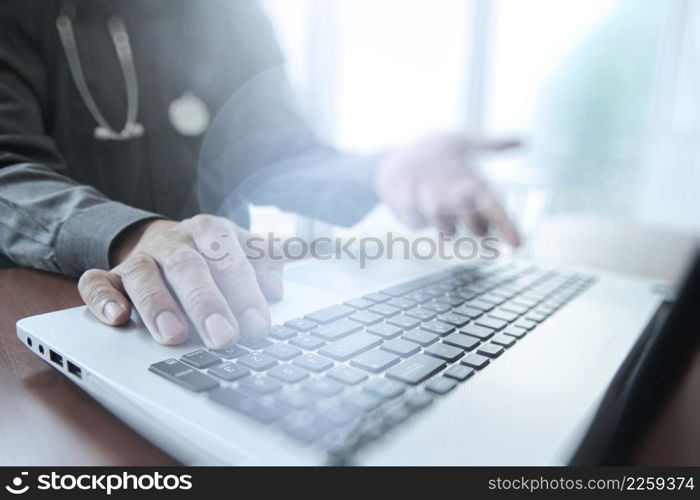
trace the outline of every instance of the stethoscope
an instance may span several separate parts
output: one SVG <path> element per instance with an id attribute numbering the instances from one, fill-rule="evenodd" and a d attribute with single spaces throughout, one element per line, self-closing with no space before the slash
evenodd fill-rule
<path id="1" fill-rule="evenodd" d="M 98 107 L 86 81 L 77 48 L 75 35 L 72 22 L 68 15 L 62 13 L 56 20 L 56 24 L 72 77 L 84 103 L 98 125 L 94 130 L 94 137 L 99 140 L 128 140 L 142 137 L 145 132 L 144 126 L 137 121 L 139 104 L 138 81 L 131 46 L 126 28 L 122 19 L 118 17 L 112 17 L 108 22 L 108 26 L 121 68 L 126 87 L 127 109 L 125 124 L 120 132 L 111 127 Z M 191 92 L 186 92 L 170 104 L 168 111 L 171 124 L 181 134 L 187 136 L 201 135 L 209 126 L 210 116 L 205 103 Z"/>

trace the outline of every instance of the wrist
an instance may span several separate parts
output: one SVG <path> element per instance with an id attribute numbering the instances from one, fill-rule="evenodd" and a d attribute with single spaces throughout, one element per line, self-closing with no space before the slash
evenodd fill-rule
<path id="1" fill-rule="evenodd" d="M 169 222 L 161 219 L 147 219 L 149 220 L 140 221 L 124 229 L 114 240 L 110 248 L 109 259 L 111 267 L 115 267 L 122 263 L 127 258 L 142 239 L 146 233 L 151 231 L 155 227 L 159 226 L 159 223 Z"/>

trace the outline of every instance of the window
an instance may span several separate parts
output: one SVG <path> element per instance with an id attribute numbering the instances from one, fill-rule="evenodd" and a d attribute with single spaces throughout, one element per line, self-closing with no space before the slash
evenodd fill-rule
<path id="1" fill-rule="evenodd" d="M 697 23 L 700 19 L 700 7 L 686 0 L 570 0 L 431 0 L 265 0 L 287 57 L 289 73 L 302 101 L 323 137 L 350 151 L 368 152 L 390 148 L 435 130 L 453 129 L 522 136 L 527 144 L 522 153 L 483 165 L 524 225 L 545 208 L 549 213 L 596 212 L 647 221 L 679 223 L 685 227 L 700 229 L 699 204 L 687 181 L 700 182 L 697 163 L 700 126 L 700 89 L 692 69 L 697 66 Z M 380 209 L 360 227 L 375 228 L 396 224 L 385 210 Z M 659 182 L 670 185 L 659 193 Z"/>

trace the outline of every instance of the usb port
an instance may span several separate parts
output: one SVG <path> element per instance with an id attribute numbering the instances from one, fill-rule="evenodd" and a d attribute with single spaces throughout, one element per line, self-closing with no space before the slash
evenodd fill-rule
<path id="1" fill-rule="evenodd" d="M 67 366 L 68 372 L 79 378 L 82 378 L 82 373 L 81 368 L 76 365 L 69 360 L 67 360 Z"/>
<path id="2" fill-rule="evenodd" d="M 60 366 L 63 366 L 63 357 L 59 354 L 57 353 L 52 350 L 50 350 L 50 360 L 56 364 Z"/>

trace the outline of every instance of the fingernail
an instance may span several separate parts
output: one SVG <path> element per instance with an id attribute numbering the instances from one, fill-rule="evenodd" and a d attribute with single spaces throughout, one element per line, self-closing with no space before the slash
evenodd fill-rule
<path id="1" fill-rule="evenodd" d="M 204 325 L 205 332 L 204 339 L 210 348 L 221 348 L 230 345 L 237 337 L 237 332 L 227 320 L 219 313 L 210 314 L 205 320 Z"/>
<path id="2" fill-rule="evenodd" d="M 279 270 L 275 269 L 268 270 L 268 283 L 270 290 L 275 296 L 274 298 L 281 298 L 283 295 L 283 279 L 282 274 Z"/>
<path id="3" fill-rule="evenodd" d="M 167 342 L 177 337 L 182 333 L 183 327 L 180 321 L 174 313 L 166 310 L 158 314 L 155 321 L 158 333 L 163 341 Z"/>
<path id="4" fill-rule="evenodd" d="M 268 330 L 268 322 L 264 316 L 256 308 L 248 308 L 240 317 L 240 322 L 243 330 L 246 335 L 260 337 L 265 335 Z"/>
<path id="5" fill-rule="evenodd" d="M 103 308 L 103 313 L 105 317 L 108 321 L 113 322 L 117 320 L 117 318 L 123 313 L 124 309 L 121 305 L 114 301 L 108 301 Z"/>

